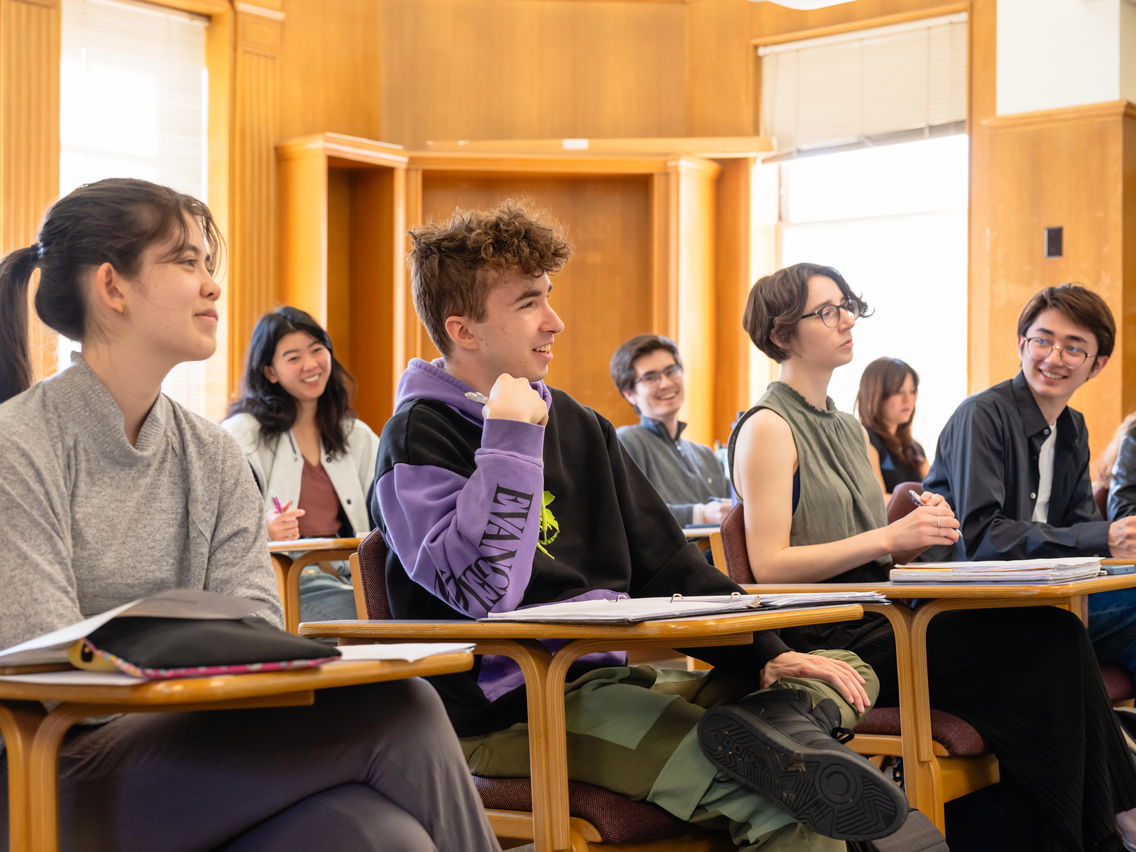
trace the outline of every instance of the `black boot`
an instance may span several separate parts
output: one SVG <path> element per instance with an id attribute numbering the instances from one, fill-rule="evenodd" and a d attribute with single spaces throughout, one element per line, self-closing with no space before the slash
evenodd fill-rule
<path id="1" fill-rule="evenodd" d="M 699 740 L 703 753 L 720 770 L 780 805 L 811 830 L 832 838 L 856 841 L 884 837 L 897 831 L 907 818 L 908 804 L 901 790 L 868 761 L 836 742 L 832 735 L 841 720 L 832 700 L 822 701 L 814 711 L 808 692 L 794 689 L 775 689 L 751 695 L 734 704 L 708 709 L 699 724 Z"/>

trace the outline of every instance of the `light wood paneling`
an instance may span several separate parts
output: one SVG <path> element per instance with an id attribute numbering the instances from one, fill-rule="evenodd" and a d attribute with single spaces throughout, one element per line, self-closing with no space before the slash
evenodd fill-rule
<path id="1" fill-rule="evenodd" d="M 679 162 L 671 179 L 677 186 L 679 196 L 671 205 L 673 219 L 678 226 L 667 242 L 680 250 L 675 262 L 676 282 L 672 299 L 677 311 L 675 323 L 676 340 L 683 349 L 686 396 L 683 414 L 691 440 L 709 444 L 722 436 L 714 430 L 714 402 L 716 387 L 715 341 L 717 337 L 716 311 L 718 306 L 718 295 L 715 288 L 716 258 L 715 243 L 717 230 L 716 207 L 717 181 L 721 168 L 711 161 L 685 158 Z"/>
<path id="2" fill-rule="evenodd" d="M 968 130 L 970 134 L 970 177 L 968 241 L 968 391 L 974 393 L 993 383 L 987 343 L 991 338 L 991 312 L 992 284 L 989 265 L 989 239 L 991 206 L 997 192 L 996 175 L 991 166 L 991 136 L 985 122 L 995 116 L 996 82 L 996 0 L 973 0 L 969 16 L 969 44 L 970 56 Z"/>
<path id="3" fill-rule="evenodd" d="M 742 314 L 750 286 L 751 196 L 751 172 L 754 160 L 719 161 L 722 171 L 718 184 L 715 246 L 717 250 L 715 284 L 716 318 L 712 352 L 715 368 L 713 376 L 713 438 L 726 443 L 737 413 L 749 408 L 749 350 L 752 345 L 742 329 Z"/>
<path id="4" fill-rule="evenodd" d="M 337 357 L 355 377 L 358 387 L 354 405 L 361 419 L 378 430 L 392 412 L 394 389 L 407 359 L 406 326 L 405 241 L 406 155 L 398 148 L 338 134 L 323 134 L 281 142 L 277 147 L 280 195 L 279 216 L 280 271 L 279 292 L 282 301 L 308 311 L 327 329 L 335 345 Z"/>
<path id="5" fill-rule="evenodd" d="M 381 139 L 419 148 L 429 139 L 687 136 L 684 113 L 685 3 L 496 0 L 383 0 L 379 49 L 381 60 Z"/>
<path id="6" fill-rule="evenodd" d="M 230 387 L 234 392 L 238 386 L 243 356 L 255 321 L 276 302 L 276 231 L 272 224 L 276 209 L 276 188 L 273 146 L 279 121 L 279 74 L 278 61 L 283 19 L 280 0 L 264 0 L 238 3 L 235 18 L 235 51 L 233 65 L 233 110 L 230 150 L 231 177 L 230 260 L 231 291 L 229 309 Z"/>
<path id="7" fill-rule="evenodd" d="M 280 112 L 279 140 L 328 131 L 372 139 L 382 138 L 379 125 L 381 53 L 379 49 L 382 9 L 381 0 L 286 0 L 280 59 L 280 92 L 284 107 Z M 387 69 L 397 82 L 403 72 L 394 65 Z"/>
<path id="8" fill-rule="evenodd" d="M 1136 111 L 1127 101 L 993 118 L 984 123 L 989 149 L 989 173 L 997 177 L 983 193 L 988 200 L 985 263 L 990 285 L 977 289 L 975 309 L 988 313 L 985 338 L 972 331 L 972 385 L 978 389 L 1013 375 L 1017 370 L 1016 321 L 1022 306 L 1038 289 L 1068 281 L 1080 281 L 1099 293 L 1110 305 L 1123 331 L 1116 355 L 1102 373 L 1079 390 L 1072 404 L 1086 415 L 1093 448 L 1099 452 L 1133 402 L 1131 358 L 1121 355 L 1132 346 L 1128 332 L 1133 307 L 1131 258 L 1136 221 L 1131 220 L 1134 161 L 1130 138 Z M 1044 257 L 1044 227 L 1064 227 L 1064 253 L 1062 258 Z"/>
<path id="9" fill-rule="evenodd" d="M 0 129 L 0 255 L 35 242 L 42 214 L 58 194 L 59 166 L 59 75 L 61 22 L 59 0 L 0 0 Z M 56 359 L 56 335 L 35 317 L 34 307 L 29 310 L 30 324 L 29 342 L 35 380 L 54 372 Z M 34 292 L 34 285 L 29 292 L 29 300 Z"/>

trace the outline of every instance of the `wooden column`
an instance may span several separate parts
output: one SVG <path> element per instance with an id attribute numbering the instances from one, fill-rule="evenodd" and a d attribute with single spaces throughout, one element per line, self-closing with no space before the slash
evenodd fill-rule
<path id="1" fill-rule="evenodd" d="M 229 261 L 229 385 L 234 391 L 238 383 L 245 349 L 255 321 L 277 302 L 277 260 L 275 219 L 277 211 L 274 147 L 279 123 L 279 57 L 284 17 L 284 0 L 259 0 L 235 3 L 235 35 L 230 138 Z"/>
<path id="2" fill-rule="evenodd" d="M 31 244 L 36 238 L 38 226 L 46 207 L 57 197 L 59 189 L 59 83 L 61 14 L 59 0 L 0 0 L 0 129 L 0 254 Z M 53 372 L 56 360 L 56 334 L 33 317 L 29 336 L 35 380 Z"/>
<path id="3" fill-rule="evenodd" d="M 979 196 L 989 200 L 972 262 L 977 274 L 989 282 L 972 294 L 971 312 L 985 312 L 985 326 L 971 331 L 972 390 L 1012 376 L 1017 371 L 1016 321 L 1023 304 L 1039 289 L 1069 281 L 1080 281 L 1103 297 L 1115 315 L 1119 332 L 1117 347 L 1104 371 L 1078 391 L 1071 404 L 1086 415 L 1093 450 L 1101 451 L 1124 415 L 1136 406 L 1136 393 L 1130 376 L 1136 368 L 1136 316 L 1132 316 L 1136 244 L 1136 108 L 1126 100 L 1086 106 L 994 117 L 983 122 L 988 168 Z M 1063 227 L 1063 254 L 1059 257 L 1046 257 L 1044 235 L 1046 227 Z"/>

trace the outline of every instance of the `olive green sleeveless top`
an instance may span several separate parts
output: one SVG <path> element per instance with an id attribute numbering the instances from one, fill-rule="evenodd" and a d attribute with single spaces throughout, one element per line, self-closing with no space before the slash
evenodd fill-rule
<path id="1" fill-rule="evenodd" d="M 782 382 L 773 382 L 757 403 L 738 420 L 730 440 L 729 457 L 732 472 L 736 437 L 742 424 L 757 411 L 764 408 L 774 411 L 789 424 L 795 444 L 798 458 L 799 497 L 792 515 L 790 544 L 794 546 L 819 544 L 846 538 L 886 525 L 886 516 L 882 492 L 868 461 L 862 427 L 852 415 L 837 410 L 831 398 L 826 399 L 826 409 L 822 411 L 810 404 L 796 391 Z M 891 557 L 883 557 L 832 578 L 833 582 L 872 581 L 886 579 Z"/>

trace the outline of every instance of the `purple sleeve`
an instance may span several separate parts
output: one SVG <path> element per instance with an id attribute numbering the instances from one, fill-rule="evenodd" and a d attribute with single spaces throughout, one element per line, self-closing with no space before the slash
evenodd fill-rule
<path id="1" fill-rule="evenodd" d="M 436 466 L 399 463 L 377 481 L 377 498 L 389 540 L 410 578 L 452 607 L 475 618 L 491 612 L 516 610 L 529 583 L 538 536 L 543 492 L 543 427 L 524 422 L 492 419 L 485 422 L 481 448 L 475 452 L 475 470 L 470 477 Z"/>

